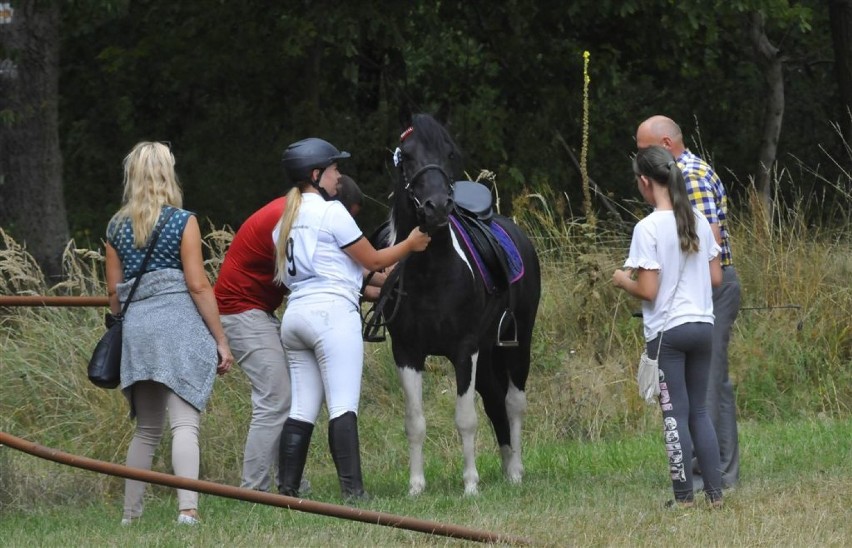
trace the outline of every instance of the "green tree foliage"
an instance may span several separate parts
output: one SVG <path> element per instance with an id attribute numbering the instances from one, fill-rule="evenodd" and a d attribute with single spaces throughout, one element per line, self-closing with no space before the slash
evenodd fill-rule
<path id="1" fill-rule="evenodd" d="M 186 194 L 186 206 L 217 223 L 237 226 L 252 210 L 285 191 L 278 160 L 286 144 L 309 135 L 321 136 L 354 154 L 341 168 L 355 177 L 369 196 L 384 202 L 395 177 L 390 155 L 400 132 L 399 111 L 404 108 L 435 113 L 443 119 L 465 153 L 465 169 L 474 177 L 483 167 L 496 172 L 504 209 L 523 188 L 547 187 L 570 200 L 570 211 L 580 213 L 580 176 L 558 138 L 557 132 L 579 152 L 582 116 L 582 50 L 591 51 L 590 175 L 607 193 L 633 197 L 628 158 L 636 125 L 649 114 L 666 113 L 681 122 L 689 141 L 698 134 L 735 195 L 743 191 L 754 168 L 761 134 L 763 82 L 749 50 L 746 15 L 755 9 L 767 12 L 767 29 L 786 54 L 787 108 L 778 158 L 785 166 L 816 165 L 822 157 L 819 144 L 831 149 L 837 144 L 830 123 L 836 119 L 837 86 L 833 79 L 826 7 L 820 1 L 744 0 L 739 1 L 581 0 L 558 6 L 529 0 L 506 0 L 490 4 L 460 1 L 343 3 L 326 0 L 277 3 L 248 0 L 221 2 L 172 2 L 161 0 L 103 3 L 93 1 L 64 4 L 61 93 L 61 128 L 68 206 L 74 233 L 98 239 L 120 199 L 121 158 L 138 139 L 171 141 Z M 362 222 L 370 229 L 387 211 L 370 201 Z"/>

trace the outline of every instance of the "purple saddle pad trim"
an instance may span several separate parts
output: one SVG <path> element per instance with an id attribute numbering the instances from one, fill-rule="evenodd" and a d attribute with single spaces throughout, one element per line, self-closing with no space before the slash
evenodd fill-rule
<path id="1" fill-rule="evenodd" d="M 472 244 L 467 233 L 454 215 L 450 215 L 449 218 L 456 230 L 456 233 L 460 235 L 467 249 L 472 257 L 477 268 L 485 284 L 489 291 L 493 291 L 494 287 L 490 274 L 483 264 L 480 255 Z"/>
<path id="2" fill-rule="evenodd" d="M 487 223 L 493 234 L 505 252 L 509 271 L 509 284 L 514 283 L 521 279 L 525 272 L 523 261 L 517 248 L 514 242 L 501 226 L 491 220 Z M 491 274 L 483 263 L 480 255 L 473 245 L 468 234 L 461 224 L 454 215 L 450 215 L 449 218 L 473 258 L 477 268 L 487 288 L 493 292 L 495 285 L 493 282 Z"/>

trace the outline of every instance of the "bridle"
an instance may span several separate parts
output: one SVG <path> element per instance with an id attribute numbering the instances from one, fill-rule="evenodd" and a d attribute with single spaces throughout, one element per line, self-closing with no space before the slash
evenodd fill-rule
<path id="1" fill-rule="evenodd" d="M 417 208 L 421 209 L 423 206 L 420 200 L 416 195 L 412 186 L 418 178 L 428 171 L 432 170 L 437 171 L 441 174 L 446 182 L 448 190 L 448 194 L 451 198 L 454 193 L 454 184 L 453 180 L 443 167 L 437 164 L 428 164 L 421 167 L 410 177 L 407 177 L 402 162 L 400 165 L 400 171 L 404 184 L 404 189 Z"/>
<path id="2" fill-rule="evenodd" d="M 413 186 L 417 179 L 422 176 L 427 172 L 433 170 L 439 172 L 446 182 L 448 190 L 448 194 L 451 198 L 454 193 L 454 183 L 453 179 L 441 165 L 433 163 L 427 164 L 419 168 L 409 177 L 406 173 L 402 151 L 398 148 L 394 156 L 394 160 L 399 169 L 402 180 L 404 184 L 404 189 L 419 210 L 423 207 L 419 199 L 414 193 Z M 414 127 L 410 127 L 400 135 L 400 144 L 413 133 Z"/>

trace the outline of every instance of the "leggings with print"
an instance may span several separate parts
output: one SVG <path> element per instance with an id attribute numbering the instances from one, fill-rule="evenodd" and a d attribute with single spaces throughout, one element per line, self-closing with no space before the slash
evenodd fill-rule
<path id="1" fill-rule="evenodd" d="M 712 351 L 712 323 L 685 323 L 664 332 L 658 359 L 660 371 L 660 401 L 664 422 L 664 437 L 675 500 L 688 502 L 693 499 L 691 455 L 695 452 L 704 475 L 705 491 L 710 500 L 721 499 L 721 478 L 718 443 L 713 425 L 705 404 Z M 656 338 L 647 343 L 647 351 L 650 357 L 656 353 L 659 342 Z"/>

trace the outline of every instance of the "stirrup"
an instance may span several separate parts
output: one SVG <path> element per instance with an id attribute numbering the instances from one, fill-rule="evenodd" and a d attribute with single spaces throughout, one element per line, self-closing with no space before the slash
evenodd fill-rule
<path id="1" fill-rule="evenodd" d="M 517 347 L 519 344 L 518 339 L 517 324 L 513 312 L 507 308 L 503 313 L 499 322 L 497 332 L 497 347 Z M 511 338 L 502 338 L 501 334 L 503 330 L 503 325 L 508 317 L 512 327 Z"/>

